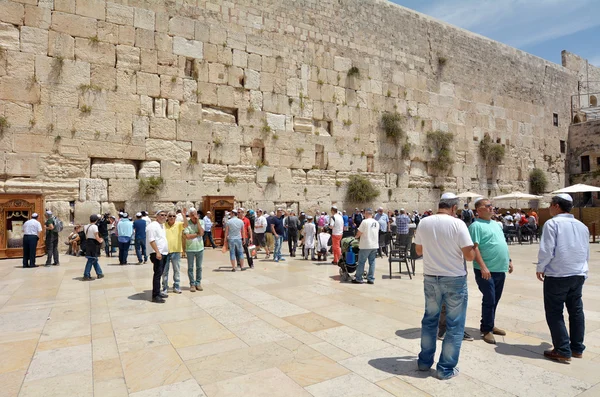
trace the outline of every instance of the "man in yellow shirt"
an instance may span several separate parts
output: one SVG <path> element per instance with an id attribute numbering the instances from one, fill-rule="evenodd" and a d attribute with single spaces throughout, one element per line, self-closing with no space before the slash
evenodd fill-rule
<path id="1" fill-rule="evenodd" d="M 188 226 L 187 215 L 187 209 L 183 208 L 182 213 L 183 217 L 183 221 L 181 222 L 176 221 L 177 214 L 173 211 L 169 211 L 167 215 L 167 221 L 165 225 L 166 238 L 168 243 L 169 253 L 166 257 L 164 270 L 163 273 L 163 283 L 162 294 L 168 294 L 168 281 L 169 265 L 172 264 L 173 270 L 173 292 L 179 294 L 181 293 L 180 284 L 180 262 L 183 249 L 182 241 L 183 231 Z"/>

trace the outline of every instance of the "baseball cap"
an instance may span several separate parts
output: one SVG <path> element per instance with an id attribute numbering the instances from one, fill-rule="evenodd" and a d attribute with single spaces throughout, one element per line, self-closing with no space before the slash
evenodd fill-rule
<path id="1" fill-rule="evenodd" d="M 446 200 L 455 199 L 458 197 L 453 193 L 449 192 L 448 193 L 444 193 L 441 197 L 442 200 Z"/>
<path id="2" fill-rule="evenodd" d="M 92 214 L 90 217 L 90 222 L 95 222 L 99 219 L 97 215 L 98 214 Z"/>
<path id="3" fill-rule="evenodd" d="M 232 208 L 231 213 L 233 213 L 237 215 L 238 211 L 239 210 L 233 209 Z"/>
<path id="4" fill-rule="evenodd" d="M 564 193 L 561 193 L 556 195 L 556 197 L 558 197 L 564 200 L 571 202 L 573 202 L 573 201 L 572 197 L 568 194 Z"/>

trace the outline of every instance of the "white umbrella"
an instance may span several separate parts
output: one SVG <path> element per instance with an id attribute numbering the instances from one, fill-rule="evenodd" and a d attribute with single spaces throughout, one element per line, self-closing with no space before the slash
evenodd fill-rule
<path id="1" fill-rule="evenodd" d="M 472 192 L 464 192 L 457 195 L 458 198 L 473 198 L 484 197 L 480 194 L 479 194 Z"/>
<path id="2" fill-rule="evenodd" d="M 543 196 L 539 196 L 525 193 L 517 191 L 511 193 L 494 197 L 491 199 L 496 201 L 509 200 L 515 200 L 515 207 L 518 207 L 518 200 L 538 200 L 543 198 Z"/>
<path id="3" fill-rule="evenodd" d="M 577 184 L 561 189 L 552 192 L 553 194 L 556 193 L 556 194 L 561 193 L 573 193 L 594 192 L 600 192 L 600 188 L 594 186 L 582 184 Z"/>

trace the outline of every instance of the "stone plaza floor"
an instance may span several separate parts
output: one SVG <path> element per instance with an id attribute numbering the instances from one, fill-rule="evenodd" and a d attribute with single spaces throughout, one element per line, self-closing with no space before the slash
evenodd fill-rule
<path id="1" fill-rule="evenodd" d="M 478 333 L 481 297 L 471 272 L 469 276 L 469 305 L 466 327 L 476 341 L 463 343 L 459 364 L 460 376 L 448 381 L 437 380 L 433 374 L 416 371 L 423 306 L 422 261 L 417 261 L 417 275 L 411 281 L 404 270 L 401 278 L 388 279 L 387 259 L 378 259 L 375 285 L 340 283 L 337 266 L 287 257 L 287 262 L 255 261 L 255 269 L 231 273 L 227 256 L 212 248 L 205 251 L 203 281 L 204 292 L 189 292 L 186 261 L 181 262 L 182 295 L 170 294 L 166 304 L 150 303 L 152 265 L 117 266 L 117 258 L 100 258 L 106 278 L 89 282 L 81 281 L 85 259 L 61 255 L 61 267 L 23 269 L 19 260 L 0 260 L 0 396 L 212 396 L 313 396 L 317 397 L 358 396 L 600 396 L 600 245 L 592 245 L 590 276 L 584 287 L 587 348 L 582 359 L 574 359 L 569 365 L 544 360 L 542 351 L 552 346 L 543 311 L 542 284 L 534 276 L 538 245 L 509 246 L 516 272 L 508 276 L 496 323 L 508 331 L 507 337 L 497 337 L 497 346 L 483 343 Z"/>

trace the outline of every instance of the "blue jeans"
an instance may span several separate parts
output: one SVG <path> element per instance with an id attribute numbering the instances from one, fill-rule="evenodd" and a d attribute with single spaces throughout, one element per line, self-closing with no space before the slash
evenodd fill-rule
<path id="1" fill-rule="evenodd" d="M 376 257 L 377 253 L 377 249 L 360 249 L 358 256 L 358 262 L 355 275 L 355 279 L 358 281 L 362 281 L 364 270 L 365 265 L 368 258 L 369 264 L 369 268 L 367 278 L 368 281 L 374 282 L 375 264 Z"/>
<path id="2" fill-rule="evenodd" d="M 173 289 L 180 289 L 180 263 L 181 253 L 177 252 L 169 253 L 166 257 L 162 278 L 163 292 L 166 292 L 168 289 L 168 279 L 170 263 L 172 263 L 173 271 L 173 282 L 174 280 Z"/>
<path id="3" fill-rule="evenodd" d="M 210 245 L 214 248 L 216 247 L 212 235 L 212 231 L 206 231 L 204 232 L 205 246 L 208 246 L 208 244 L 206 243 L 210 242 Z"/>
<path id="4" fill-rule="evenodd" d="M 84 277 L 91 277 L 91 273 L 92 265 L 98 277 L 99 276 L 103 274 L 100 266 L 98 261 L 98 257 L 85 257 L 87 258 L 87 262 L 84 271 Z"/>
<path id="5" fill-rule="evenodd" d="M 203 251 L 199 251 L 195 252 L 187 251 L 188 275 L 190 283 L 190 286 L 197 286 L 201 284 L 202 274 Z M 194 280 L 194 263 L 195 262 L 196 277 Z"/>
<path id="6" fill-rule="evenodd" d="M 506 276 L 505 272 L 491 272 L 491 278 L 488 280 L 483 279 L 479 269 L 474 269 L 475 277 L 479 289 L 483 295 L 482 302 L 482 315 L 480 327 L 480 331 L 485 334 L 485 333 L 492 332 L 495 325 L 495 319 L 496 309 L 502 294 Z"/>
<path id="7" fill-rule="evenodd" d="M 106 256 L 108 257 L 110 252 L 110 240 L 109 235 L 103 235 L 102 237 L 104 241 L 104 247 Z"/>
<path id="8" fill-rule="evenodd" d="M 585 281 L 584 276 L 559 277 L 552 277 L 546 276 L 544 280 L 544 305 L 547 323 L 549 327 L 552 339 L 554 349 L 560 354 L 566 357 L 571 357 L 573 353 L 582 353 L 585 349 L 585 345 L 583 344 L 585 331 L 585 319 L 582 300 L 582 288 Z M 563 315 L 565 305 L 569 316 L 569 330 L 567 333 Z"/>
<path id="9" fill-rule="evenodd" d="M 279 235 L 279 237 L 275 237 L 275 241 L 273 259 L 277 261 L 278 260 L 282 258 L 281 251 L 282 246 L 283 242 L 284 239 L 282 235 Z"/>
<path id="10" fill-rule="evenodd" d="M 461 346 L 464 334 L 468 297 L 466 276 L 454 277 L 430 276 L 424 275 L 425 313 L 422 320 L 421 339 L 421 351 L 418 357 L 418 366 L 420 370 L 427 370 L 433 365 L 436 348 L 436 341 L 438 325 L 442 304 L 446 305 L 446 331 L 439 360 L 436 368 L 439 379 L 446 379 L 455 374 Z"/>
<path id="11" fill-rule="evenodd" d="M 236 258 L 243 261 L 244 255 L 242 244 L 242 240 L 240 239 L 228 239 L 229 248 L 230 256 L 230 260 L 236 260 Z"/>
<path id="12" fill-rule="evenodd" d="M 135 249 L 138 261 L 138 262 L 142 262 L 142 256 L 144 262 L 147 262 L 148 258 L 146 248 L 146 239 L 138 239 L 136 236 L 135 241 Z"/>

